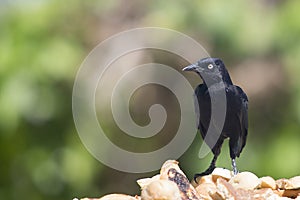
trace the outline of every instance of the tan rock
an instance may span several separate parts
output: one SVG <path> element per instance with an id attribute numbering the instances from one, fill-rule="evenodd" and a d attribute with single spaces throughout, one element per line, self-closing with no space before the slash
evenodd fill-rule
<path id="1" fill-rule="evenodd" d="M 228 181 L 229 180 L 233 177 L 233 173 L 230 170 L 222 168 L 215 168 L 212 173 L 212 179 L 215 183 L 217 180 L 217 179 L 221 177 L 222 178 Z"/>
<path id="2" fill-rule="evenodd" d="M 246 190 L 241 188 L 237 188 L 239 189 L 236 189 L 237 196 L 236 200 L 248 200 L 253 199 L 253 191 Z"/>
<path id="3" fill-rule="evenodd" d="M 186 176 L 177 171 L 173 168 L 170 168 L 168 172 L 168 179 L 176 184 L 180 192 L 182 200 L 197 200 L 200 198 L 195 189 L 190 183 Z"/>
<path id="4" fill-rule="evenodd" d="M 141 188 L 141 196 L 131 196 L 123 194 L 113 194 L 107 195 L 99 199 L 93 198 L 86 198 L 81 200 L 253 200 L 284 200 L 293 199 L 300 200 L 300 175 L 289 179 L 280 179 L 276 181 L 271 177 L 267 176 L 259 179 L 256 175 L 250 172 L 242 172 L 234 176 L 230 170 L 220 168 L 216 168 L 211 175 L 204 176 L 198 178 L 197 183 L 194 181 L 194 187 L 180 168 L 177 161 L 173 160 L 169 160 L 164 163 L 159 174 L 150 178 L 145 178 L 137 180 L 137 182 Z M 79 200 L 75 198 L 74 200 Z"/>
<path id="5" fill-rule="evenodd" d="M 181 200 L 180 192 L 177 186 L 174 182 L 167 180 L 155 180 L 157 181 L 153 181 L 142 190 L 141 195 L 141 199 L 144 200 Z"/>
<path id="6" fill-rule="evenodd" d="M 291 200 L 291 198 L 285 197 L 276 197 L 275 200 Z M 270 198 L 270 200 L 271 200 L 271 199 Z M 272 200 L 273 200 L 273 199 L 272 198 Z"/>
<path id="7" fill-rule="evenodd" d="M 160 173 L 160 179 L 164 180 L 168 180 L 169 177 L 168 176 L 169 170 L 173 168 L 174 169 L 178 172 L 185 176 L 186 176 L 179 167 L 178 164 L 179 162 L 175 160 L 169 160 L 165 162 L 161 168 Z"/>
<path id="8" fill-rule="evenodd" d="M 275 194 L 271 188 L 263 188 L 261 189 L 255 190 L 252 192 L 253 194 L 251 199 L 268 199 L 272 200 L 270 199 L 275 199 L 279 197 L 277 194 Z"/>
<path id="9" fill-rule="evenodd" d="M 288 179 L 283 178 L 281 179 L 276 180 L 276 184 L 279 189 L 290 190 L 295 190 L 300 189 L 300 176 L 298 176 Z"/>
<path id="10" fill-rule="evenodd" d="M 137 200 L 141 198 L 137 196 L 135 197 L 123 194 L 111 194 L 104 196 L 101 198 L 97 200 Z M 85 199 L 88 200 L 93 200 L 91 199 Z M 82 200 L 84 200 L 83 198 Z"/>
<path id="11" fill-rule="evenodd" d="M 193 179 L 191 183 L 195 188 L 199 185 L 206 183 L 210 183 L 214 184 L 213 180 L 212 179 L 212 175 L 205 175 L 207 176 L 198 177 L 197 180 L 197 184 Z"/>
<path id="12" fill-rule="evenodd" d="M 272 177 L 268 176 L 264 176 L 266 177 L 262 177 L 260 178 L 261 182 L 261 188 L 270 188 L 274 190 L 277 188 L 276 182 L 275 181 Z"/>
<path id="13" fill-rule="evenodd" d="M 261 183 L 260 179 L 254 174 L 250 172 L 241 172 L 229 180 L 229 182 L 235 189 L 240 188 L 248 190 L 254 189 L 259 187 Z"/>
<path id="14" fill-rule="evenodd" d="M 291 182 L 290 181 L 290 180 L 283 178 L 281 179 L 276 180 L 276 184 L 279 189 L 285 189 L 283 190 L 288 189 L 294 188 L 293 187 L 293 186 Z"/>
<path id="15" fill-rule="evenodd" d="M 291 183 L 293 188 L 289 188 L 292 189 L 300 189 L 300 176 L 295 176 L 297 177 L 290 178 L 289 180 Z"/>
<path id="16" fill-rule="evenodd" d="M 273 190 L 274 193 L 281 197 L 282 195 L 283 197 L 284 190 L 280 189 L 275 189 L 277 190 Z"/>
<path id="17" fill-rule="evenodd" d="M 197 186 L 196 189 L 196 190 L 200 197 L 206 200 L 212 200 L 212 196 L 213 197 L 216 195 L 217 189 L 215 184 L 213 183 L 205 182 L 207 183 L 202 183 Z"/>
<path id="18" fill-rule="evenodd" d="M 137 182 L 141 189 L 143 189 L 152 182 L 160 179 L 160 175 L 158 175 L 160 174 L 156 175 L 151 178 L 145 178 L 137 180 Z"/>
<path id="19" fill-rule="evenodd" d="M 237 193 L 234 187 L 230 184 L 224 179 L 222 178 L 218 178 L 217 181 L 216 185 L 217 187 L 217 191 L 216 193 L 223 199 L 229 200 L 233 200 L 238 199 Z"/>

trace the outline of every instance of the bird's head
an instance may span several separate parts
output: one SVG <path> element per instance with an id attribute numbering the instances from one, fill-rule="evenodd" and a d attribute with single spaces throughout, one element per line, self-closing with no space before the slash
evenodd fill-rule
<path id="1" fill-rule="evenodd" d="M 209 84 L 211 84 L 218 83 L 222 81 L 228 84 L 232 84 L 229 74 L 222 60 L 218 58 L 213 58 L 207 57 L 209 58 L 204 58 L 195 63 L 188 66 L 182 69 L 184 71 L 193 71 L 197 73 L 202 79 L 205 83 L 210 82 Z"/>

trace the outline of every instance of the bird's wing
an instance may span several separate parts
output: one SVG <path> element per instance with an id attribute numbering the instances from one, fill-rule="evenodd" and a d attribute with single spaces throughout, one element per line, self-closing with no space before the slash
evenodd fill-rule
<path id="1" fill-rule="evenodd" d="M 204 85 L 202 84 L 201 84 L 197 86 L 195 90 L 194 97 L 194 104 L 196 116 L 196 121 L 197 119 L 196 123 L 198 130 L 200 126 L 200 110 L 199 106 L 200 102 L 199 103 L 200 99 L 201 98 L 199 98 L 201 94 L 200 94 L 202 90 L 201 91 L 201 87 Z"/>
<path id="2" fill-rule="evenodd" d="M 200 116 L 200 110 L 201 98 L 202 100 L 205 94 L 206 91 L 207 93 L 207 89 L 204 84 L 201 84 L 197 86 L 195 90 L 194 97 L 194 104 L 196 115 L 197 124 L 197 128 L 200 130 L 201 134 L 206 133 L 206 131 L 202 125 L 201 127 Z"/>
<path id="3" fill-rule="evenodd" d="M 236 86 L 237 91 L 241 100 L 242 100 L 241 117 L 241 127 L 242 131 L 241 140 L 242 138 L 240 149 L 240 153 L 244 147 L 245 146 L 248 132 L 248 98 L 247 96 L 242 89 L 238 86 Z"/>

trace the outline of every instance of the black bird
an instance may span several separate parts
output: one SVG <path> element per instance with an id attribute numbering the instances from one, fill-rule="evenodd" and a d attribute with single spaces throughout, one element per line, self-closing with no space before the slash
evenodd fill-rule
<path id="1" fill-rule="evenodd" d="M 197 123 L 202 137 L 213 152 L 214 156 L 208 169 L 205 171 L 194 176 L 195 181 L 197 177 L 210 174 L 215 168 L 217 157 L 219 156 L 224 139 L 229 138 L 230 155 L 232 162 L 233 171 L 236 176 L 238 172 L 235 159 L 240 156 L 240 154 L 245 145 L 248 131 L 248 100 L 247 96 L 239 86 L 233 85 L 229 74 L 222 60 L 218 58 L 205 58 L 184 68 L 183 71 L 194 71 L 200 76 L 203 81 L 203 84 L 198 85 L 195 91 L 196 112 L 198 119 Z M 216 115 L 212 115 L 213 108 L 212 107 L 212 102 L 217 109 L 221 110 L 223 103 L 224 111 L 223 116 L 223 122 L 220 118 L 220 114 Z M 208 131 L 209 126 L 212 131 Z"/>

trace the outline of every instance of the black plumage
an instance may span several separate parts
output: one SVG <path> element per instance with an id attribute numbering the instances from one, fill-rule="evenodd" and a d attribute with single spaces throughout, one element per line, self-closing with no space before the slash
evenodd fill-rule
<path id="1" fill-rule="evenodd" d="M 198 128 L 202 137 L 211 149 L 214 155 L 214 157 L 208 169 L 201 173 L 195 175 L 195 181 L 197 177 L 209 174 L 214 170 L 217 157 L 219 156 L 224 139 L 229 138 L 230 158 L 231 156 L 234 174 L 238 173 L 235 160 L 240 154 L 246 143 L 248 128 L 248 100 L 247 96 L 239 86 L 233 85 L 229 74 L 222 60 L 218 58 L 205 58 L 200 60 L 196 63 L 188 66 L 183 69 L 185 71 L 194 71 L 200 76 L 203 81 L 203 84 L 198 85 L 195 91 L 196 113 L 198 117 Z M 215 115 L 212 115 L 212 105 L 216 106 L 217 111 Z M 222 106 L 224 107 L 223 122 L 221 117 L 222 113 L 219 114 L 218 111 L 222 110 Z M 209 126 L 211 129 L 210 134 L 207 134 Z M 199 104 L 199 110 L 197 107 Z"/>

